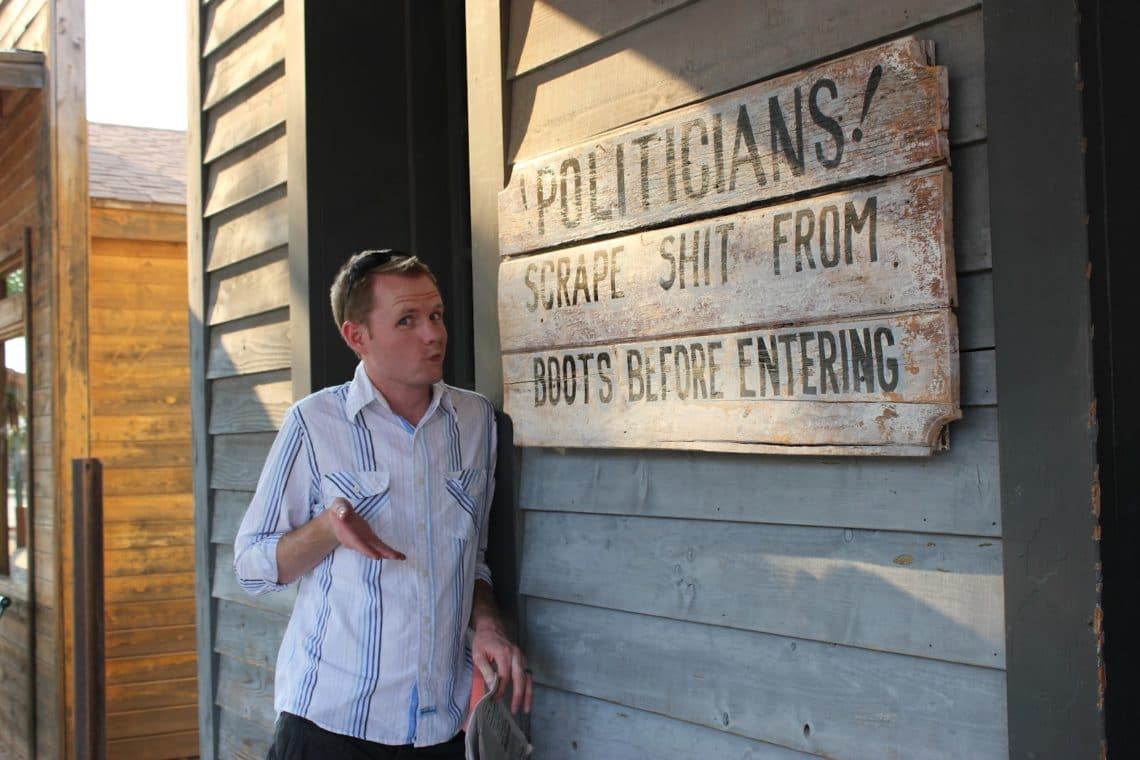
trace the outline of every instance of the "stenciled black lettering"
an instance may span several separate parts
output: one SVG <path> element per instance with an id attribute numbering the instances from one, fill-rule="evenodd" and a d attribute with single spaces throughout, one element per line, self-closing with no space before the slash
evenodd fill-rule
<path id="1" fill-rule="evenodd" d="M 815 364 L 815 360 L 808 357 L 809 343 L 814 342 L 816 338 L 815 332 L 799 332 L 799 337 L 801 380 L 801 387 L 803 395 L 817 395 L 817 390 L 815 385 L 811 381 L 813 377 L 813 372 L 812 368 Z"/>
<path id="2" fill-rule="evenodd" d="M 608 220 L 612 218 L 612 209 L 608 208 L 600 209 L 598 205 L 597 176 L 596 155 L 594 151 L 590 151 L 588 155 L 589 181 L 588 179 L 589 193 L 589 202 L 591 217 L 596 221 Z"/>
<path id="3" fill-rule="evenodd" d="M 693 391 L 692 384 L 692 374 L 688 349 L 685 345 L 681 344 L 675 347 L 673 355 L 674 359 L 674 375 L 676 382 L 676 393 L 681 400 L 686 400 Z M 682 356 L 684 359 L 684 380 L 682 380 L 681 369 L 681 364 Z"/>
<path id="4" fill-rule="evenodd" d="M 877 372 L 880 386 L 883 391 L 892 392 L 897 388 L 899 380 L 898 362 L 896 358 L 885 356 L 887 347 L 893 347 L 895 343 L 893 332 L 890 328 L 883 326 L 876 329 L 874 335 Z"/>
<path id="5" fill-rule="evenodd" d="M 756 396 L 756 391 L 748 387 L 747 382 L 747 368 L 752 366 L 752 360 L 746 356 L 745 350 L 747 346 L 751 346 L 753 342 L 753 338 L 737 338 L 738 359 L 739 369 L 739 396 L 742 398 L 751 398 Z"/>
<path id="6" fill-rule="evenodd" d="M 838 90 L 834 81 L 825 78 L 817 81 L 810 90 L 809 97 L 809 113 L 814 123 L 830 135 L 835 144 L 833 156 L 827 158 L 822 142 L 816 141 L 814 145 L 816 157 L 820 164 L 829 169 L 835 169 L 842 160 L 844 148 L 844 134 L 838 121 L 834 118 L 824 114 L 819 105 L 818 98 L 819 94 L 825 89 L 833 102 L 838 96 Z"/>
<path id="7" fill-rule="evenodd" d="M 739 167 L 746 163 L 751 164 L 757 186 L 762 187 L 766 185 L 766 180 L 747 109 L 743 103 L 739 106 L 733 151 L 730 168 L 729 191 L 736 190 L 736 180 Z M 745 148 L 746 155 L 741 156 L 740 151 L 742 143 Z"/>
<path id="8" fill-rule="evenodd" d="M 811 245 L 815 229 L 815 218 L 813 212 L 809 209 L 801 209 L 796 212 L 794 225 L 795 229 L 795 271 L 799 272 L 803 270 L 803 265 L 801 257 L 806 258 L 808 264 L 811 269 L 817 268 L 812 255 Z"/>
<path id="9" fill-rule="evenodd" d="M 618 254 L 624 252 L 624 246 L 618 245 L 611 250 L 610 257 L 610 295 L 611 299 L 625 298 L 624 292 L 617 287 L 617 273 L 622 269 L 618 262 Z"/>
<path id="10" fill-rule="evenodd" d="M 571 157 L 563 161 L 560 171 L 561 208 L 563 224 L 568 228 L 576 227 L 581 221 L 583 212 L 582 203 L 582 194 L 581 171 L 579 163 L 576 158 Z M 572 170 L 573 176 L 573 198 L 575 213 L 573 220 L 570 219 L 569 206 L 570 197 L 567 186 L 568 170 Z"/>
<path id="11" fill-rule="evenodd" d="M 543 406 L 547 400 L 546 371 L 546 363 L 542 357 L 534 357 L 532 363 L 533 381 L 535 398 L 534 403 L 535 407 Z"/>
<path id="12" fill-rule="evenodd" d="M 785 371 L 787 380 L 785 386 L 787 396 L 794 396 L 794 383 L 793 364 L 791 344 L 796 342 L 797 338 L 796 333 L 786 333 L 776 336 L 776 340 L 784 347 Z"/>
<path id="13" fill-rule="evenodd" d="M 838 380 L 834 368 L 836 356 L 836 345 L 835 336 L 829 331 L 820 330 L 817 334 L 819 349 L 820 382 L 819 389 L 821 394 L 839 392 Z M 827 390 L 830 381 L 831 391 Z"/>
<path id="14" fill-rule="evenodd" d="M 769 110 L 773 181 L 778 182 L 780 177 L 779 154 L 783 154 L 790 167 L 794 176 L 800 176 L 805 172 L 803 142 L 803 129 L 801 107 L 801 90 L 797 86 L 794 91 L 795 141 L 791 138 L 779 100 L 775 94 L 769 98 Z"/>
<path id="15" fill-rule="evenodd" d="M 712 399 L 720 399 L 724 396 L 723 391 L 718 390 L 716 386 L 717 376 L 720 370 L 720 366 L 717 360 L 716 351 L 722 350 L 723 346 L 722 341 L 709 341 L 707 344 L 707 359 L 709 378 L 709 394 Z"/>
<path id="16" fill-rule="evenodd" d="M 534 262 L 527 265 L 524 276 L 524 283 L 530 290 L 532 294 L 532 300 L 526 304 L 528 311 L 533 312 L 537 310 L 539 299 L 539 293 L 537 284 L 531 277 L 537 272 L 538 268 Z"/>
<path id="17" fill-rule="evenodd" d="M 556 357 L 548 357 L 547 364 L 548 391 L 550 403 L 553 406 L 557 405 L 561 398 L 561 380 L 560 363 Z"/>
<path id="18" fill-rule="evenodd" d="M 659 285 L 665 290 L 669 290 L 673 285 L 677 278 L 677 264 L 675 256 L 671 251 L 666 249 L 675 243 L 675 238 L 671 235 L 662 236 L 659 246 L 659 255 L 669 263 L 668 277 L 662 276 L 658 278 Z"/>
<path id="19" fill-rule="evenodd" d="M 570 296 L 568 288 L 571 274 L 571 265 L 569 257 L 558 257 L 557 264 L 558 296 L 557 301 L 559 309 L 570 304 Z"/>
<path id="20" fill-rule="evenodd" d="M 869 327 L 863 329 L 863 340 L 861 341 L 858 329 L 853 328 L 848 330 L 851 349 L 853 384 L 853 390 L 859 392 L 861 385 L 865 385 L 867 393 L 873 393 L 875 389 L 875 371 L 873 346 Z"/>
<path id="21" fill-rule="evenodd" d="M 644 398 L 645 392 L 645 384 L 642 374 L 643 361 L 640 351 L 633 349 L 628 349 L 626 353 L 628 394 L 627 399 L 632 402 L 640 401 Z M 635 390 L 635 380 L 637 385 Z"/>
<path id="22" fill-rule="evenodd" d="M 693 395 L 694 399 L 700 398 L 707 399 L 709 396 L 705 373 L 706 369 L 706 355 L 704 346 L 699 343 L 692 343 L 689 348 L 691 359 L 693 378 Z"/>
<path id="23" fill-rule="evenodd" d="M 594 354 L 590 353 L 580 353 L 577 356 L 582 365 L 583 404 L 588 404 L 590 400 L 589 384 L 590 372 L 590 361 L 594 358 Z"/>
<path id="24" fill-rule="evenodd" d="M 669 202 L 675 202 L 677 198 L 676 164 L 674 130 L 671 126 L 665 129 L 666 155 L 666 170 L 667 196 Z"/>
<path id="25" fill-rule="evenodd" d="M 667 356 L 671 355 L 673 350 L 672 346 L 660 346 L 658 353 L 658 365 L 660 377 L 660 398 L 662 401 L 666 400 L 669 390 L 667 369 L 668 365 Z"/>
<path id="26" fill-rule="evenodd" d="M 707 163 L 702 163 L 700 167 L 700 174 L 701 182 L 699 190 L 695 190 L 693 186 L 691 151 L 690 141 L 693 129 L 699 129 L 699 143 L 703 146 L 708 146 L 708 136 L 706 127 L 703 119 L 697 118 L 685 123 L 681 127 L 681 155 L 682 179 L 687 196 L 692 199 L 700 198 L 707 194 L 709 187 L 709 176 L 710 172 Z"/>
<path id="27" fill-rule="evenodd" d="M 818 217 L 820 261 L 825 268 L 833 268 L 839 264 L 841 254 L 840 245 L 839 213 L 837 205 L 829 205 L 820 210 Z"/>
<path id="28" fill-rule="evenodd" d="M 729 233 L 734 231 L 735 227 L 735 223 L 729 222 L 716 225 L 715 230 L 720 237 L 721 267 L 721 284 L 726 284 L 728 281 L 728 263 L 729 241 Z"/>
<path id="29" fill-rule="evenodd" d="M 640 180 L 642 207 L 647 210 L 650 206 L 649 167 L 649 144 L 658 138 L 656 132 L 633 139 L 634 143 L 640 147 Z"/>
<path id="30" fill-rule="evenodd" d="M 604 249 L 595 251 L 593 263 L 593 299 L 596 303 L 599 298 L 598 288 L 600 283 L 605 282 L 609 269 L 609 252 Z M 601 265 L 599 269 L 599 261 Z"/>
<path id="31" fill-rule="evenodd" d="M 576 398 L 577 392 L 577 368 L 573 355 L 568 354 L 563 357 L 562 364 L 563 398 L 568 406 L 573 404 Z"/>
<path id="32" fill-rule="evenodd" d="M 872 263 L 877 261 L 877 196 L 871 196 L 866 201 L 861 212 L 856 211 L 854 202 L 848 200 L 845 205 L 845 218 L 844 222 L 845 232 L 844 246 L 845 260 L 848 265 L 853 264 L 853 240 L 854 234 L 862 233 L 865 226 L 869 227 L 868 233 L 869 259 Z"/>
<path id="33" fill-rule="evenodd" d="M 760 396 L 767 396 L 767 383 L 771 383 L 773 396 L 780 396 L 781 381 L 778 351 L 776 345 L 776 335 L 771 335 L 767 344 L 763 337 L 758 337 L 756 342 L 757 348 L 758 367 L 760 374 Z"/>
<path id="34" fill-rule="evenodd" d="M 545 210 L 555 202 L 557 195 L 557 181 L 555 172 L 546 166 L 537 170 L 536 175 L 536 204 L 538 215 L 538 226 L 540 235 L 545 234 Z M 550 178 L 549 198 L 544 191 L 543 179 L 544 174 Z"/>
<path id="35" fill-rule="evenodd" d="M 587 267 L 585 257 L 585 253 L 579 253 L 578 260 L 575 270 L 575 280 L 572 301 L 572 305 L 578 305 L 578 300 L 579 292 L 583 293 L 588 304 L 591 300 Z"/>
<path id="36" fill-rule="evenodd" d="M 774 276 L 781 275 L 780 258 L 780 246 L 788 242 L 788 237 L 781 232 L 781 224 L 791 220 L 794 216 L 789 212 L 775 214 L 773 217 L 773 230 L 772 235 Z"/>
<path id="37" fill-rule="evenodd" d="M 611 402 L 613 397 L 613 381 L 611 376 L 612 364 L 610 354 L 604 351 L 598 353 L 597 357 L 598 377 L 602 385 L 599 391 L 599 399 L 602 403 L 607 404 Z"/>

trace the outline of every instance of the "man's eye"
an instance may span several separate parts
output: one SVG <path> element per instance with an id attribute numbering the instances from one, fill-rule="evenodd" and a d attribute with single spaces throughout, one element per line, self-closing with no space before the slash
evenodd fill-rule
<path id="1" fill-rule="evenodd" d="M 411 322 L 410 317 L 402 317 L 397 323 L 398 326 L 405 326 L 410 325 Z"/>
<path id="2" fill-rule="evenodd" d="M 443 317 L 442 312 L 433 312 L 430 316 L 431 321 L 441 321 Z"/>

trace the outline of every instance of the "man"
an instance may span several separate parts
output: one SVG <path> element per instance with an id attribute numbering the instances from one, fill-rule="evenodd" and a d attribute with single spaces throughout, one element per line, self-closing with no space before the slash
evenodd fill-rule
<path id="1" fill-rule="evenodd" d="M 433 273 L 418 258 L 388 250 L 357 253 L 339 270 L 331 290 L 332 310 L 344 341 L 361 358 L 351 382 L 315 393 L 291 408 L 273 445 L 235 542 L 235 572 L 246 591 L 265 594 L 299 580 L 296 602 L 281 645 L 276 667 L 275 708 L 279 714 L 270 758 L 464 758 L 462 726 L 471 693 L 473 664 L 488 682 L 499 673 L 499 698 L 512 686 L 512 711 L 530 710 L 532 681 L 523 653 L 505 635 L 495 605 L 484 555 L 496 457 L 496 434 L 492 407 L 485 398 L 441 382 L 447 338 L 442 302 Z M 474 632 L 468 646 L 468 624 Z"/>

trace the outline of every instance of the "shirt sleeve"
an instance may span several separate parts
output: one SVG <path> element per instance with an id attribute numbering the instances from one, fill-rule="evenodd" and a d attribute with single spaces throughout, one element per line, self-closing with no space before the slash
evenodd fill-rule
<path id="1" fill-rule="evenodd" d="M 490 515 L 495 489 L 495 474 L 497 459 L 497 429 L 494 408 L 486 401 L 488 413 L 487 452 L 485 504 L 485 515 L 480 528 L 479 542 L 476 556 L 475 573 L 476 580 L 481 580 L 493 587 L 491 572 L 485 558 L 488 542 Z"/>
<path id="2" fill-rule="evenodd" d="M 295 406 L 289 411 L 273 444 L 261 473 L 255 493 L 239 528 L 234 545 L 234 570 L 240 586 L 249 593 L 258 595 L 283 589 L 287 585 L 278 583 L 277 544 L 283 536 L 307 522 L 311 517 L 310 502 L 315 477 L 311 446 L 300 412 Z"/>

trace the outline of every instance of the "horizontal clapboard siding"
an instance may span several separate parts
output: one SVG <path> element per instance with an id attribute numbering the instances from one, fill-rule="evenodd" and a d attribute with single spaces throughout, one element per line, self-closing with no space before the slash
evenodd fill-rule
<path id="1" fill-rule="evenodd" d="M 949 427 L 950 449 L 929 458 L 805 458 L 652 451 L 524 449 L 519 498 L 525 524 L 521 580 L 527 645 L 539 684 L 532 723 L 536 751 L 544 757 L 790 757 L 802 754 L 844 757 L 1002 757 L 1006 756 L 1004 627 L 994 330 L 981 11 L 963 0 L 927 0 L 918 4 L 884 0 L 857 7 L 830 0 L 817 4 L 701 0 L 686 3 L 618 3 L 606 10 L 512 4 L 504 86 L 509 93 L 507 164 L 523 161 L 668 110 L 904 34 L 935 42 L 937 63 L 948 66 L 954 238 L 963 417 Z"/>
<path id="2" fill-rule="evenodd" d="M 202 744 L 203 758 L 263 757 L 273 732 L 271 663 L 292 598 L 289 594 L 254 599 L 239 588 L 233 573 L 232 541 L 273 436 L 292 400 L 288 202 L 287 107 L 285 70 L 286 4 L 280 0 L 214 0 L 199 7 L 201 129 L 196 138 L 202 167 L 198 178 L 201 251 L 196 265 L 200 292 L 200 348 L 195 382 L 202 388 L 194 422 L 199 426 L 197 483 L 205 494 L 201 508 L 208 518 L 198 523 L 199 601 L 205 611 L 198 649 L 211 654 L 201 702 L 203 723 L 210 729 Z M 258 614 L 279 622 L 267 627 Z"/>

